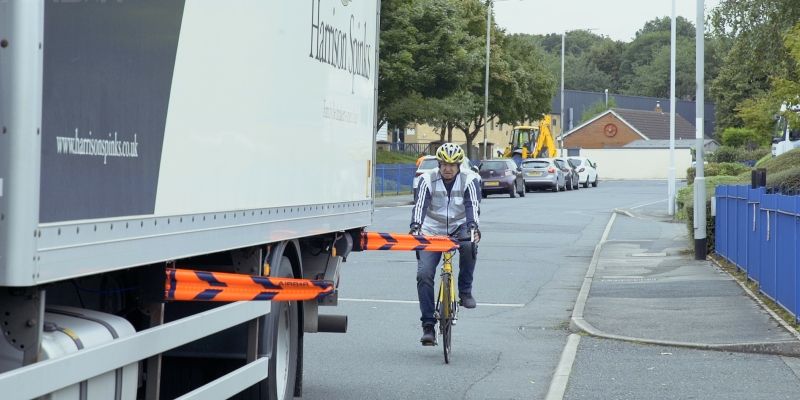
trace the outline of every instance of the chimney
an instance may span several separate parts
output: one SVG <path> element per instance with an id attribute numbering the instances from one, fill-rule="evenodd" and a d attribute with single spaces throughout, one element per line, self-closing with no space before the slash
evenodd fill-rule
<path id="1" fill-rule="evenodd" d="M 660 106 L 660 101 L 657 101 L 655 108 L 655 111 L 661 113 L 662 111 L 661 104 Z"/>

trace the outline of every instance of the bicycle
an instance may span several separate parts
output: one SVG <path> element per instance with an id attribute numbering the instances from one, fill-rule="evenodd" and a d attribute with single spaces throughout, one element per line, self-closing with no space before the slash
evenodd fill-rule
<path id="1" fill-rule="evenodd" d="M 450 364 L 450 353 L 452 341 L 453 326 L 458 318 L 458 301 L 455 294 L 456 290 L 455 282 L 453 279 L 453 257 L 455 254 L 455 249 L 444 253 L 444 261 L 442 265 L 441 281 L 439 283 L 439 295 L 436 299 L 436 306 L 434 316 L 439 323 L 439 332 L 442 336 L 442 349 L 444 352 L 444 360 L 445 364 Z"/>
<path id="2" fill-rule="evenodd" d="M 436 300 L 434 317 L 437 319 L 443 343 L 443 351 L 445 363 L 449 365 L 451 351 L 452 337 L 452 326 L 455 325 L 458 318 L 459 302 L 456 297 L 456 286 L 453 274 L 452 261 L 456 250 L 452 250 L 443 253 L 443 263 L 439 288 L 439 294 Z M 470 243 L 475 243 L 475 229 L 470 230 Z"/>
<path id="3" fill-rule="evenodd" d="M 439 289 L 439 294 L 436 301 L 434 317 L 437 319 L 443 344 L 443 350 L 445 363 L 449 363 L 451 351 L 452 337 L 452 326 L 456 323 L 459 305 L 455 293 L 455 282 L 453 278 L 452 260 L 456 251 L 454 250 L 442 253 L 444 258 Z"/>

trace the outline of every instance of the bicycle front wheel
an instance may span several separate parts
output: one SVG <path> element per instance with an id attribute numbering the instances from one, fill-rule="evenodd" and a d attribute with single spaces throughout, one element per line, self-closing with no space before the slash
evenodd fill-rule
<path id="1" fill-rule="evenodd" d="M 453 278 L 448 274 L 443 274 L 441 283 L 442 287 L 442 298 L 439 305 L 439 326 L 442 337 L 443 351 L 445 363 L 449 363 L 450 360 L 451 348 L 452 322 L 454 317 L 453 300 L 454 293 L 452 293 L 450 280 Z"/>

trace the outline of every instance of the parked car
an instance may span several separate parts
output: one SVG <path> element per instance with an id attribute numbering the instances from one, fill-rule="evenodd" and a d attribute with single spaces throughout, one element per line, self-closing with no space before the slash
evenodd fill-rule
<path id="1" fill-rule="evenodd" d="M 564 171 L 565 177 L 565 185 L 567 190 L 579 190 L 579 174 L 575 168 L 571 166 L 566 159 L 560 158 L 555 158 L 553 163 Z"/>
<path id="2" fill-rule="evenodd" d="M 521 170 L 516 165 L 514 161 L 510 159 L 493 159 L 481 161 L 479 168 L 479 173 L 481 177 L 481 190 L 483 198 L 487 198 L 488 194 L 502 193 L 506 193 L 513 198 L 517 196 L 524 197 L 525 193 L 525 184 Z"/>
<path id="3" fill-rule="evenodd" d="M 428 155 L 423 158 L 416 170 L 412 185 L 412 189 L 414 194 L 414 199 L 416 199 L 417 189 L 420 177 L 424 173 L 432 171 L 438 168 L 438 161 L 434 155 Z M 478 176 L 478 168 L 472 165 L 470 160 L 465 156 L 460 168 L 461 171 L 468 171 Z"/>
<path id="4" fill-rule="evenodd" d="M 597 187 L 599 179 L 598 175 L 597 164 L 587 157 L 569 157 L 567 161 L 576 169 L 579 175 L 579 180 L 585 189 L 587 187 L 591 184 L 593 187 Z"/>
<path id="5" fill-rule="evenodd" d="M 523 178 L 526 190 L 531 190 L 541 188 L 550 189 L 554 191 L 564 190 L 566 186 L 565 181 L 565 175 L 564 171 L 556 166 L 553 158 L 524 159 L 521 165 Z"/>

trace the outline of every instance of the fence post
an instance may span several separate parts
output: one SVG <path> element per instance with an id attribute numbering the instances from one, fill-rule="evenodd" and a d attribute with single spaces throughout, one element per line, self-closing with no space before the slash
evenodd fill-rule
<path id="1" fill-rule="evenodd" d="M 396 163 L 395 178 L 396 195 L 399 195 L 400 190 L 400 175 L 401 165 Z"/>

